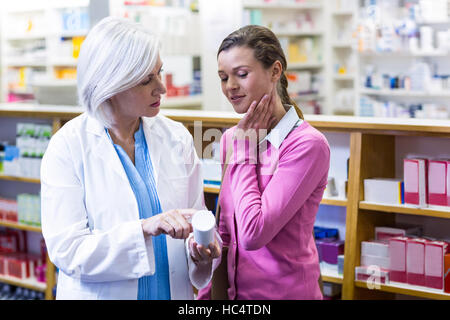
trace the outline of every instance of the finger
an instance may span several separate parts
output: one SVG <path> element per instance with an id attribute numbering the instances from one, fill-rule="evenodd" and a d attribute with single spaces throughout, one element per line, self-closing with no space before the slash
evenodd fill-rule
<path id="1" fill-rule="evenodd" d="M 177 211 L 190 223 L 191 223 L 193 215 L 198 211 L 197 209 L 193 209 L 189 208 L 191 209 L 178 209 Z"/>
<path id="2" fill-rule="evenodd" d="M 249 123 L 251 123 L 252 122 L 255 115 L 254 112 L 257 105 L 257 101 L 253 101 L 243 118 L 240 122 L 242 121 L 241 126 L 239 126 L 245 130 L 248 128 L 249 128 Z"/>
<path id="3" fill-rule="evenodd" d="M 220 255 L 220 248 L 217 242 L 217 241 L 214 242 L 216 243 L 208 245 L 211 252 L 211 258 L 214 259 L 219 257 Z"/>
<path id="4" fill-rule="evenodd" d="M 200 261 L 201 259 L 201 257 L 198 251 L 197 243 L 194 240 L 191 244 L 190 249 L 191 252 L 190 253 L 194 260 Z"/>
<path id="5" fill-rule="evenodd" d="M 172 226 L 173 230 L 173 236 L 171 236 L 175 239 L 181 239 L 182 237 L 183 232 L 183 228 L 182 226 L 173 215 L 172 211 L 171 213 L 170 211 L 166 216 L 165 218 L 167 222 L 168 223 Z"/>
<path id="6" fill-rule="evenodd" d="M 182 214 L 177 211 L 175 211 L 172 215 L 172 216 L 178 223 L 182 229 L 181 232 L 181 238 L 186 239 L 189 235 L 191 231 L 192 227 L 191 225 Z"/>
<path id="7" fill-rule="evenodd" d="M 158 229 L 159 233 L 158 235 L 162 233 L 166 234 L 172 237 L 173 239 L 174 235 L 174 230 L 171 224 L 164 219 L 166 218 L 161 218 L 159 222 Z"/>

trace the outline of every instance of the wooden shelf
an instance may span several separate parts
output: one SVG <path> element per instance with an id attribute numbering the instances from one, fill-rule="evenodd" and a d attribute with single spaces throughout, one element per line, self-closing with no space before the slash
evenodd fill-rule
<path id="1" fill-rule="evenodd" d="M 321 272 L 322 280 L 323 282 L 327 282 L 339 284 L 343 284 L 343 275 L 338 274 L 338 272 L 337 271 L 332 269 L 326 268 L 321 267 Z"/>
<path id="2" fill-rule="evenodd" d="M 0 275 L 0 282 L 29 289 L 42 292 L 45 292 L 48 286 L 44 283 L 39 282 L 35 279 L 32 278 L 24 280 L 18 279 L 14 277 L 2 275 Z"/>
<path id="3" fill-rule="evenodd" d="M 337 198 L 323 198 L 321 202 L 321 204 L 326 205 L 341 206 L 346 207 L 347 205 L 347 199 Z"/>
<path id="4" fill-rule="evenodd" d="M 23 182 L 29 183 L 33 183 L 40 184 L 40 179 L 32 178 L 19 177 L 13 176 L 9 176 L 0 174 L 0 180 L 18 181 Z"/>
<path id="5" fill-rule="evenodd" d="M 378 289 L 369 289 L 366 281 L 355 281 L 355 286 L 361 288 L 372 290 L 376 290 L 393 293 L 413 296 L 418 297 L 431 299 L 446 300 L 450 300 L 450 294 L 445 293 L 441 290 L 433 289 L 424 287 L 405 284 L 401 283 L 391 282 L 388 284 L 380 284 Z"/>
<path id="6" fill-rule="evenodd" d="M 206 193 L 219 194 L 220 188 L 220 186 L 204 186 L 204 192 Z"/>
<path id="7" fill-rule="evenodd" d="M 41 227 L 27 225 L 13 222 L 6 221 L 4 220 L 0 220 L 0 226 L 16 229 L 27 231 L 37 232 L 41 233 L 42 231 Z"/>
<path id="8" fill-rule="evenodd" d="M 374 211 L 378 211 L 403 214 L 425 216 L 436 217 L 441 218 L 450 219 L 450 207 L 448 211 L 447 211 L 430 208 L 417 208 L 409 206 L 403 205 L 387 205 L 371 203 L 363 201 L 359 203 L 359 208 L 362 209 Z"/>

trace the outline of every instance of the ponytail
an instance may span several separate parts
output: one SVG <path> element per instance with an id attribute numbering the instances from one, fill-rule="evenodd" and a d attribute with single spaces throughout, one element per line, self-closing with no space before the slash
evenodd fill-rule
<path id="1" fill-rule="evenodd" d="M 302 112 L 294 100 L 289 96 L 287 88 L 288 88 L 288 81 L 284 71 L 283 72 L 278 83 L 277 90 L 278 94 L 280 97 L 283 105 L 287 104 L 290 105 L 294 106 L 295 109 L 300 119 L 304 119 L 303 113 Z"/>

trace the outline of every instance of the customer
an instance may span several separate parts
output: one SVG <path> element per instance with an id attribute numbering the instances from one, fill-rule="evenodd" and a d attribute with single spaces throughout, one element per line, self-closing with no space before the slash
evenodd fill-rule
<path id="1" fill-rule="evenodd" d="M 236 126 L 226 131 L 221 140 L 222 159 L 226 158 L 227 153 L 231 151 L 219 201 L 221 206 L 220 233 L 225 245 L 229 246 L 228 259 L 229 299 L 322 299 L 319 283 L 320 272 L 318 255 L 313 235 L 313 227 L 316 215 L 327 181 L 330 157 L 329 146 L 324 136 L 304 120 L 302 113 L 287 94 L 286 59 L 279 42 L 274 34 L 267 28 L 258 26 L 246 26 L 232 33 L 223 40 L 218 52 L 218 73 L 221 80 L 223 94 L 227 97 L 236 112 L 245 115 Z M 208 299 L 210 292 L 208 287 L 200 291 L 199 299 Z"/>
<path id="2" fill-rule="evenodd" d="M 194 297 L 192 284 L 200 289 L 211 279 L 212 260 L 220 256 L 221 242 L 220 237 L 208 249 L 192 241 L 184 245 L 192 229 L 189 219 L 196 210 L 204 208 L 202 179 L 199 160 L 194 149 L 192 137 L 183 125 L 158 115 L 162 96 L 166 91 L 161 79 L 162 64 L 155 35 L 138 24 L 120 18 L 105 18 L 91 30 L 81 48 L 77 72 L 79 100 L 88 111 L 68 122 L 54 135 L 44 156 L 41 170 L 42 186 L 42 228 L 51 261 L 59 268 L 57 299 L 190 299 Z"/>

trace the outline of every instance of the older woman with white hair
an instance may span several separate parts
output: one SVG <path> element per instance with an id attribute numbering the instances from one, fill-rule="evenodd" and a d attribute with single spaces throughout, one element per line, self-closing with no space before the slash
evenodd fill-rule
<path id="1" fill-rule="evenodd" d="M 166 92 L 161 76 L 162 65 L 157 37 L 141 25 L 124 19 L 108 17 L 99 22 L 89 33 L 81 48 L 77 72 L 79 102 L 86 108 L 86 112 L 68 122 L 53 136 L 43 159 L 41 170 L 42 228 L 50 259 L 59 269 L 56 299 L 194 299 L 193 286 L 199 289 L 207 285 L 221 253 L 221 240 L 217 232 L 215 241 L 206 248 L 193 240 L 190 219 L 194 212 L 204 209 L 203 184 L 200 163 L 195 151 L 192 137 L 183 125 L 158 114 L 162 95 Z"/>

